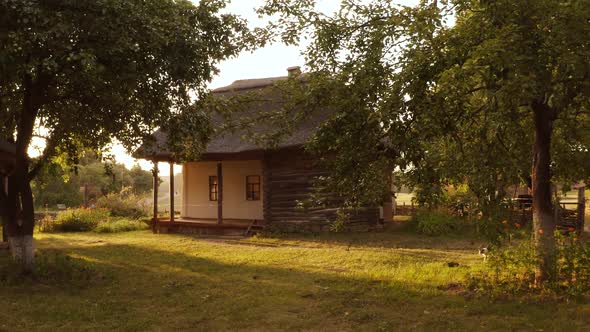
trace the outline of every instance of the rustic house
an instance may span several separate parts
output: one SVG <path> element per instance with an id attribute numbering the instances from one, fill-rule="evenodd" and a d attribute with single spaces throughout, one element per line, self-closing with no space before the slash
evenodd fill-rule
<path id="1" fill-rule="evenodd" d="M 154 203 L 154 232 L 215 232 L 221 230 L 238 230 L 246 233 L 251 229 L 269 225 L 288 231 L 321 231 L 328 230 L 336 218 L 338 206 L 320 207 L 306 206 L 305 202 L 313 192 L 313 185 L 318 176 L 325 175 L 327 171 L 319 166 L 316 159 L 304 151 L 303 146 L 326 118 L 326 114 L 319 114 L 296 126 L 288 136 L 271 149 L 244 139 L 244 131 L 224 131 L 213 137 L 200 159 L 182 163 L 183 184 L 182 203 L 179 218 L 172 213 L 167 217 L 159 219 L 157 205 Z M 391 206 L 391 197 L 384 199 L 382 207 L 367 207 L 351 212 L 345 223 L 345 228 L 352 230 L 376 228 L 383 217 L 388 220 L 392 217 Z M 135 154 L 136 157 L 158 162 L 170 162 L 170 193 L 174 193 L 173 165 L 177 161 L 167 147 L 168 138 L 165 132 L 157 131 L 154 135 L 154 142 L 144 144 Z M 259 79 L 239 80 L 228 86 L 213 90 L 214 95 L 221 98 L 251 93 L 269 91 L 277 81 L 286 80 L 289 76 Z M 239 116 L 246 114 L 255 115 L 261 112 L 274 111 L 278 108 L 276 98 L 265 98 L 262 102 L 254 103 Z M 298 67 L 288 68 L 290 77 L 302 77 Z M 257 123 L 259 133 L 269 129 L 261 123 Z M 220 127 L 222 120 L 214 118 L 214 124 Z M 174 205 L 174 196 L 170 195 L 171 212 Z M 154 202 L 158 201 L 157 190 L 154 190 Z"/>

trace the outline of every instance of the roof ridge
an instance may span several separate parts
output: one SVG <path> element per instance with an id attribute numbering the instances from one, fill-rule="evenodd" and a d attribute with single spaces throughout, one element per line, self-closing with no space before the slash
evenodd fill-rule
<path id="1" fill-rule="evenodd" d="M 277 81 L 284 80 L 288 79 L 288 76 L 278 76 L 274 77 L 266 77 L 260 78 L 244 79 L 236 80 L 232 83 L 230 85 L 224 86 L 210 90 L 214 93 L 227 92 L 244 90 L 260 88 L 273 85 Z"/>

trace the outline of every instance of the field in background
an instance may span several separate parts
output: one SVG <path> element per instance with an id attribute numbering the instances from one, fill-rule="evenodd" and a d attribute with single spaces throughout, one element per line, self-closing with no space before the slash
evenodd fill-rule
<path id="1" fill-rule="evenodd" d="M 509 300 L 490 301 L 471 297 L 460 285 L 470 273 L 481 268 L 484 264 L 476 252 L 482 240 L 420 236 L 407 232 L 394 232 L 351 234 L 324 234 L 313 236 L 286 236 L 274 238 L 228 239 L 194 237 L 179 235 L 156 235 L 144 231 L 118 234 L 42 234 L 37 237 L 38 263 L 50 262 L 42 266 L 49 280 L 41 279 L 20 284 L 0 279 L 0 330 L 204 330 L 280 330 L 367 331 L 424 330 L 574 330 L 587 328 L 590 323 L 590 303 L 531 303 Z M 9 260 L 6 252 L 0 252 L 0 273 L 4 273 Z M 459 267 L 448 267 L 448 262 L 457 262 Z"/>
<path id="2" fill-rule="evenodd" d="M 405 203 L 407 205 L 411 205 L 412 203 L 412 199 L 416 196 L 412 193 L 396 193 L 396 204 L 401 205 Z"/>

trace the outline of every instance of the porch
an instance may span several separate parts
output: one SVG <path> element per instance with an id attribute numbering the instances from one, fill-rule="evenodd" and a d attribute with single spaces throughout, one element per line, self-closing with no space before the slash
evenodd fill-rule
<path id="1" fill-rule="evenodd" d="M 186 233 L 232 235 L 247 235 L 262 228 L 264 223 L 263 208 L 262 177 L 263 168 L 262 161 L 251 157 L 259 157 L 250 155 L 228 158 L 216 155 L 214 159 L 205 157 L 198 161 L 182 163 L 182 188 L 180 209 L 175 203 L 176 188 L 174 173 L 174 161 L 170 159 L 165 161 L 169 163 L 169 205 L 163 215 L 158 208 L 158 198 L 159 177 L 158 160 L 154 160 L 153 178 L 153 205 L 152 228 L 155 233 Z"/>
<path id="2" fill-rule="evenodd" d="M 152 219 L 152 228 L 155 233 L 181 233 L 188 234 L 211 235 L 232 235 L 247 236 L 252 235 L 262 230 L 264 226 L 264 222 L 260 220 L 230 219 L 224 219 L 220 224 L 217 219 L 198 218 L 180 217 L 173 220 L 169 218 L 158 218 Z"/>

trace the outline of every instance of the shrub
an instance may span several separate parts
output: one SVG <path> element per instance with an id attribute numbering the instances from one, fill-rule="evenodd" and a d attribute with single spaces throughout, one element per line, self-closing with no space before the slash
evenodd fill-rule
<path id="1" fill-rule="evenodd" d="M 100 233 L 114 233 L 131 231 L 142 230 L 149 228 L 149 226 L 144 222 L 139 220 L 119 219 L 111 220 L 98 224 L 94 229 L 95 232 Z"/>
<path id="2" fill-rule="evenodd" d="M 461 218 L 455 217 L 442 212 L 432 211 L 419 211 L 412 220 L 412 222 L 417 232 L 424 234 L 433 236 L 442 235 L 446 235 L 462 231 L 462 227 L 466 225 Z"/>
<path id="3" fill-rule="evenodd" d="M 55 222 L 55 217 L 54 217 L 49 214 L 45 214 L 42 218 L 36 221 L 37 226 L 40 232 L 48 232 L 52 230 L 53 225 Z"/>
<path id="4" fill-rule="evenodd" d="M 109 216 L 109 211 L 105 209 L 98 209 L 79 208 L 75 209 L 70 209 L 59 213 L 54 222 L 49 225 L 46 225 L 46 231 L 55 232 L 83 232 L 92 230 L 102 221 L 108 220 Z"/>
<path id="5" fill-rule="evenodd" d="M 119 217 L 137 219 L 148 216 L 149 210 L 149 205 L 144 197 L 136 194 L 131 191 L 130 188 L 124 188 L 121 192 L 109 194 L 98 199 L 95 205 L 100 208 L 108 209 L 113 217 Z"/>
<path id="6" fill-rule="evenodd" d="M 517 244 L 492 252 L 485 269 L 471 276 L 469 282 L 471 289 L 479 293 L 493 296 L 527 294 L 552 294 L 556 296 L 564 296 L 571 297 L 590 293 L 590 245 L 582 243 L 574 234 L 567 236 L 556 233 L 556 247 L 554 265 L 551 269 L 551 279 L 542 285 L 535 285 L 535 250 L 531 240 L 522 241 Z"/>

